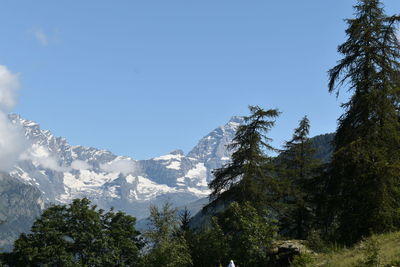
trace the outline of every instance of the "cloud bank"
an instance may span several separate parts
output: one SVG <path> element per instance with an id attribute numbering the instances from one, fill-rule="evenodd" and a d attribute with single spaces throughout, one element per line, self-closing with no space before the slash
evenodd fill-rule
<path id="1" fill-rule="evenodd" d="M 20 86 L 18 75 L 16 74 L 11 73 L 9 69 L 5 66 L 4 65 L 0 65 L 0 107 L 1 111 L 5 112 L 9 111 L 13 108 L 15 107 L 17 100 L 17 93 Z"/>
<path id="2" fill-rule="evenodd" d="M 71 169 L 78 170 L 87 170 L 91 169 L 91 167 L 87 162 L 80 160 L 74 160 L 71 164 Z"/>
<path id="3" fill-rule="evenodd" d="M 51 154 L 45 147 L 35 144 L 31 144 L 31 146 L 22 153 L 20 157 L 20 160 L 31 160 L 34 165 L 49 169 L 55 171 L 63 172 L 68 170 L 68 168 L 59 164 L 59 162 L 58 158 Z"/>
<path id="4" fill-rule="evenodd" d="M 118 159 L 118 158 L 113 161 L 105 164 L 101 164 L 100 167 L 103 171 L 114 173 L 121 173 L 125 175 L 131 173 L 132 173 L 138 170 L 138 166 L 137 165 L 133 160 L 129 159 Z"/>
<path id="5" fill-rule="evenodd" d="M 28 148 L 28 143 L 21 127 L 11 123 L 6 114 L 17 104 L 17 93 L 20 86 L 18 75 L 14 74 L 4 65 L 0 65 L 0 171 L 8 171 L 13 167 L 20 157 L 23 152 Z"/>

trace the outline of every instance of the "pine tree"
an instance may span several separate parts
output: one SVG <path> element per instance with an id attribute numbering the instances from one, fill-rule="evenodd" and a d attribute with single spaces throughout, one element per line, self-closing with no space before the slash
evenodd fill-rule
<path id="1" fill-rule="evenodd" d="M 179 214 L 179 223 L 180 225 L 179 234 L 183 237 L 191 252 L 192 257 L 192 259 L 195 252 L 196 254 L 196 249 L 197 249 L 194 245 L 193 241 L 195 237 L 195 233 L 193 229 L 190 226 L 190 222 L 192 218 L 191 213 L 187 207 L 185 206 L 184 210 L 182 210 Z"/>
<path id="2" fill-rule="evenodd" d="M 314 216 L 313 211 L 312 197 L 314 193 L 311 186 L 313 179 L 315 179 L 320 162 L 314 158 L 315 150 L 312 146 L 311 140 L 308 138 L 310 128 L 310 124 L 306 115 L 299 123 L 299 127 L 295 129 L 292 139 L 286 142 L 283 151 L 279 157 L 279 174 L 284 181 L 284 188 L 286 192 L 286 196 L 283 201 L 286 207 L 284 214 L 281 220 L 282 227 L 287 234 L 298 239 L 305 239 L 312 226 Z"/>
<path id="3" fill-rule="evenodd" d="M 267 194 L 274 195 L 276 185 L 270 173 L 272 169 L 271 157 L 267 156 L 266 152 L 276 150 L 268 143 L 272 140 L 265 135 L 274 125 L 274 119 L 280 115 L 277 109 L 271 109 L 266 111 L 257 106 L 249 106 L 251 115 L 244 118 L 246 124 L 239 126 L 232 143 L 227 147 L 233 151 L 231 163 L 227 164 L 221 168 L 214 170 L 215 179 L 208 185 L 212 189 L 211 198 L 214 199 L 224 198 L 232 201 L 245 202 L 243 201 L 257 202 L 262 203 Z"/>
<path id="4" fill-rule="evenodd" d="M 184 209 L 179 215 L 181 231 L 186 232 L 190 230 L 190 223 L 191 217 L 192 219 L 191 213 L 188 209 L 186 205 Z"/>
<path id="5" fill-rule="evenodd" d="M 335 223 L 338 227 L 338 232 L 342 241 L 352 243 L 373 232 L 382 232 L 400 228 L 400 125 L 399 120 L 400 88 L 399 75 L 400 65 L 398 61 L 400 54 L 399 42 L 396 36 L 396 29 L 395 24 L 400 21 L 400 16 L 386 16 L 379 0 L 359 0 L 355 8 L 356 18 L 347 20 L 348 28 L 346 32 L 348 39 L 338 47 L 338 52 L 344 56 L 333 69 L 329 70 L 329 91 L 339 93 L 341 86 L 348 85 L 348 91 L 352 93 L 348 102 L 341 104 L 345 111 L 338 121 L 338 127 L 334 142 L 334 152 L 330 169 L 330 179 L 328 186 L 330 209 L 335 215 Z"/>

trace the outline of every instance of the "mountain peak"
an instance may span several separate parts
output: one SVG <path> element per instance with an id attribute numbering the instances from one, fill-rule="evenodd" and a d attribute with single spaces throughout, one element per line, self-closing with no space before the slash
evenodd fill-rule
<path id="1" fill-rule="evenodd" d="M 184 152 L 182 150 L 178 149 L 173 151 L 172 151 L 168 154 L 173 155 L 184 155 Z"/>
<path id="2" fill-rule="evenodd" d="M 14 123 L 20 124 L 21 126 L 28 127 L 39 127 L 39 124 L 33 121 L 22 118 L 21 116 L 17 114 L 11 113 L 12 114 L 8 114 L 8 119 Z"/>
<path id="3" fill-rule="evenodd" d="M 243 124 L 244 120 L 244 117 L 242 116 L 232 116 L 228 122 L 229 123 L 233 123 L 231 122 L 236 123 Z"/>

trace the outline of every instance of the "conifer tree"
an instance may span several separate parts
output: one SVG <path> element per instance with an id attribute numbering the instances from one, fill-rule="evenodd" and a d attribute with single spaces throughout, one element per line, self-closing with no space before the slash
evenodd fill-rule
<path id="1" fill-rule="evenodd" d="M 186 205 L 184 209 L 179 215 L 181 231 L 186 232 L 190 230 L 190 223 L 191 217 L 192 219 L 191 213 L 188 209 Z"/>
<path id="2" fill-rule="evenodd" d="M 180 229 L 179 234 L 183 237 L 191 252 L 193 258 L 193 254 L 192 252 L 196 253 L 195 250 L 198 249 L 194 247 L 194 243 L 193 242 L 195 234 L 193 229 L 191 229 L 190 224 L 190 222 L 192 218 L 191 213 L 186 206 L 185 206 L 184 210 L 180 212 L 179 217 Z"/>
<path id="3" fill-rule="evenodd" d="M 305 239 L 312 226 L 313 216 L 313 212 L 312 197 L 314 193 L 311 189 L 312 180 L 316 177 L 318 168 L 320 164 L 318 160 L 314 159 L 315 150 L 312 146 L 311 140 L 308 138 L 310 128 L 310 124 L 306 115 L 299 123 L 299 127 L 294 130 L 293 138 L 285 143 L 284 149 L 279 158 L 279 171 L 280 175 L 284 181 L 284 191 L 286 191 L 286 196 L 283 201 L 286 205 L 284 215 L 281 222 L 282 226 L 287 234 L 298 239 Z"/>
<path id="4" fill-rule="evenodd" d="M 244 117 L 245 125 L 240 125 L 232 142 L 228 147 L 233 151 L 231 162 L 222 167 L 214 171 L 215 178 L 209 185 L 212 191 L 211 196 L 212 199 L 217 199 L 221 197 L 234 201 L 242 202 L 246 201 L 255 202 L 263 202 L 267 194 L 274 195 L 276 185 L 271 175 L 272 167 L 271 158 L 265 152 L 276 150 L 268 143 L 272 140 L 265 135 L 274 126 L 275 120 L 279 115 L 278 109 L 271 109 L 266 111 L 257 106 L 249 106 L 251 116 Z"/>
<path id="5" fill-rule="evenodd" d="M 399 115 L 400 99 L 399 64 L 400 51 L 399 42 L 396 36 L 396 25 L 400 20 L 400 16 L 386 16 L 379 0 L 359 0 L 355 7 L 356 15 L 355 19 L 348 19 L 347 40 L 338 47 L 338 51 L 343 57 L 334 68 L 329 71 L 329 91 L 339 94 L 340 86 L 347 85 L 347 91 L 352 93 L 348 102 L 341 104 L 345 112 L 338 120 L 339 125 L 334 140 L 334 152 L 330 169 L 330 179 L 328 183 L 330 213 L 334 211 L 338 232 L 342 241 L 352 243 L 373 232 L 382 232 L 400 228 L 400 130 Z"/>

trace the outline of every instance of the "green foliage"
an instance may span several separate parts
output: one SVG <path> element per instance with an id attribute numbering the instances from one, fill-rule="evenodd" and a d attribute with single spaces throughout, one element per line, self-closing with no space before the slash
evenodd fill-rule
<path id="1" fill-rule="evenodd" d="M 230 257 L 234 259 L 237 264 L 241 266 L 264 266 L 268 259 L 268 253 L 271 248 L 273 239 L 276 235 L 277 227 L 275 226 L 276 222 L 270 219 L 268 212 L 260 212 L 248 202 L 244 202 L 241 206 L 238 202 L 233 202 L 226 211 L 218 216 L 218 222 L 225 236 L 225 240 L 229 245 L 229 251 Z"/>
<path id="2" fill-rule="evenodd" d="M 75 199 L 69 206 L 61 205 L 56 205 L 45 210 L 41 217 L 35 222 L 29 234 L 22 234 L 19 239 L 15 241 L 13 253 L 6 255 L 6 263 L 12 266 L 122 266 L 136 266 L 140 245 L 140 243 L 137 238 L 139 233 L 134 229 L 135 219 L 121 212 L 114 213 L 112 210 L 106 213 L 102 210 L 96 210 L 96 206 L 90 206 L 90 201 L 87 199 Z"/>
<path id="3" fill-rule="evenodd" d="M 379 244 L 376 238 L 370 238 L 370 239 L 363 242 L 364 247 L 363 248 L 363 252 L 364 256 L 363 259 L 358 261 L 354 266 L 357 267 L 377 267 L 381 266 L 380 261 L 380 249 Z"/>
<path id="4" fill-rule="evenodd" d="M 291 262 L 291 267 L 311 267 L 315 266 L 313 257 L 309 254 L 305 253 L 298 255 L 294 257 L 292 264 Z"/>
<path id="5" fill-rule="evenodd" d="M 229 147 L 233 151 L 231 163 L 227 164 L 221 168 L 214 170 L 215 179 L 209 185 L 212 191 L 211 198 L 218 198 L 223 197 L 230 200 L 242 202 L 247 201 L 262 203 L 266 201 L 266 196 L 273 198 L 277 189 L 276 183 L 270 173 L 272 169 L 271 159 L 264 152 L 276 150 L 268 143 L 272 140 L 265 135 L 274 125 L 274 119 L 279 116 L 279 112 L 275 109 L 271 109 L 266 111 L 257 106 L 249 106 L 251 115 L 244 118 L 246 123 L 239 127 L 233 140 Z"/>
<path id="6" fill-rule="evenodd" d="M 395 260 L 394 260 L 388 264 L 384 266 L 387 267 L 400 267 L 400 257 L 399 255 L 399 259 Z"/>
<path id="7" fill-rule="evenodd" d="M 190 226 L 191 214 L 187 207 L 185 206 L 184 210 L 179 214 L 180 224 L 181 229 L 183 232 L 187 232 L 190 231 Z"/>
<path id="8" fill-rule="evenodd" d="M 190 242 L 191 253 L 193 261 L 193 266 L 199 267 L 218 266 L 218 265 L 229 261 L 229 244 L 227 239 L 218 222 L 216 216 L 212 220 L 211 226 L 204 229 L 199 230 L 194 233 Z"/>
<path id="9" fill-rule="evenodd" d="M 139 256 L 139 250 L 143 245 L 142 241 L 138 238 L 139 232 L 135 230 L 134 226 L 137 220 L 133 217 L 129 216 L 122 212 L 112 213 L 114 212 L 109 212 L 105 214 L 103 223 L 103 228 L 106 227 L 105 235 L 107 236 L 107 240 L 111 250 L 109 253 L 112 256 L 107 256 L 109 266 L 137 266 L 140 261 Z"/>
<path id="10" fill-rule="evenodd" d="M 331 249 L 326 252 L 313 255 L 315 262 L 314 266 L 339 267 L 370 266 L 377 266 L 373 264 L 379 262 L 380 266 L 390 267 L 399 266 L 400 253 L 399 249 L 400 239 L 400 232 L 389 233 L 381 234 L 370 237 L 351 247 L 336 247 L 335 249 Z"/>
<path id="11" fill-rule="evenodd" d="M 167 266 L 169 267 L 192 266 L 192 262 L 189 250 L 183 237 L 176 237 L 168 241 L 166 240 L 161 241 L 157 246 L 153 248 L 149 254 L 145 255 L 144 266 L 155 267 L 162 267 Z"/>
<path id="12" fill-rule="evenodd" d="M 400 188 L 399 184 L 400 160 L 400 130 L 399 115 L 400 93 L 400 64 L 398 60 L 400 56 L 400 45 L 396 36 L 397 29 L 395 25 L 400 20 L 398 16 L 386 16 L 379 0 L 359 0 L 355 7 L 356 18 L 347 20 L 348 25 L 346 42 L 339 46 L 338 51 L 344 56 L 330 72 L 329 91 L 339 93 L 340 86 L 346 84 L 352 94 L 348 102 L 342 105 L 345 112 L 339 119 L 339 125 L 334 141 L 334 151 L 327 184 L 328 188 L 327 192 L 329 204 L 325 211 L 334 214 L 332 224 L 336 229 L 340 240 L 349 244 L 353 243 L 372 232 L 379 233 L 400 228 Z"/>
<path id="13" fill-rule="evenodd" d="M 168 240 L 174 234 L 178 231 L 179 222 L 178 220 L 177 209 L 173 208 L 171 203 L 167 202 L 161 207 L 161 211 L 157 206 L 151 205 L 150 208 L 149 225 L 149 230 L 145 234 L 146 238 L 153 244 L 153 247 L 155 247 L 164 240 Z"/>
<path id="14" fill-rule="evenodd" d="M 179 230 L 179 221 L 176 209 L 172 208 L 171 204 L 167 202 L 162 206 L 161 210 L 155 206 L 150 206 L 150 215 L 149 219 L 150 223 L 150 229 L 144 234 L 147 239 L 149 247 L 149 252 L 144 257 L 144 266 L 155 267 L 162 267 L 166 266 L 171 267 L 179 267 L 192 266 L 192 261 L 189 248 L 183 235 Z"/>
<path id="15" fill-rule="evenodd" d="M 248 202 L 240 203 L 233 201 L 225 211 L 212 218 L 211 224 L 208 227 L 195 231 L 190 242 L 193 261 L 193 265 L 197 267 L 205 267 L 223 265 L 233 259 L 237 265 L 245 267 L 248 266 L 264 266 L 268 261 L 269 252 L 271 248 L 273 239 L 276 237 L 277 227 L 275 221 L 271 219 L 268 213 L 255 208 Z"/>
<path id="16" fill-rule="evenodd" d="M 325 240 L 323 240 L 319 231 L 313 230 L 308 234 L 307 239 L 307 247 L 316 252 L 327 252 L 329 249 L 329 247 Z"/>

